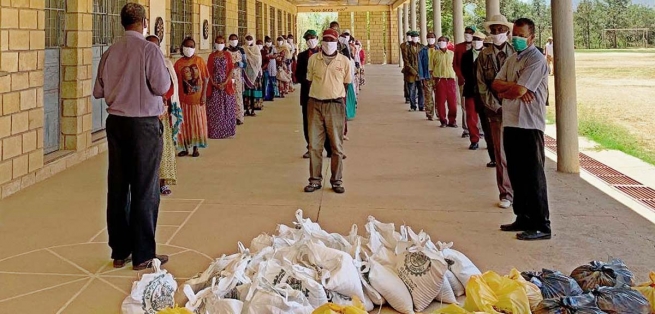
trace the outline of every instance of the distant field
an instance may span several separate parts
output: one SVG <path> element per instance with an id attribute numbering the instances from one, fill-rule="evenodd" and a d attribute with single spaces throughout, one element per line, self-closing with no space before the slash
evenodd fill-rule
<path id="1" fill-rule="evenodd" d="M 655 165 L 655 49 L 621 50 L 576 51 L 576 60 L 578 115 L 580 127 L 580 133 L 608 148 L 621 150 Z M 549 120 L 554 120 L 554 80 L 550 77 L 551 107 L 549 107 Z"/>

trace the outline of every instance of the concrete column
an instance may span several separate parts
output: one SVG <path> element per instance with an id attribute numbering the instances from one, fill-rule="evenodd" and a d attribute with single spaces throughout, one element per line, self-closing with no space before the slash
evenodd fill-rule
<path id="1" fill-rule="evenodd" d="M 403 15 L 404 17 L 403 11 L 401 7 L 397 7 L 398 28 L 398 38 L 399 38 L 398 42 L 399 44 L 398 49 L 400 52 L 400 44 L 404 42 L 405 40 L 405 35 L 404 31 Z M 399 67 L 403 67 L 404 66 L 402 58 L 402 53 L 399 53 Z"/>
<path id="2" fill-rule="evenodd" d="M 427 43 L 427 15 L 426 0 L 420 0 L 420 25 L 421 41 L 425 46 Z"/>
<path id="3" fill-rule="evenodd" d="M 464 34 L 463 11 L 463 4 L 462 0 L 453 0 L 453 19 L 454 43 L 456 44 L 460 43 L 464 41 Z"/>
<path id="4" fill-rule="evenodd" d="M 494 16 L 496 15 L 500 15 L 500 5 L 499 0 L 486 0 L 486 19 L 489 20 Z"/>
<path id="5" fill-rule="evenodd" d="M 403 20 L 403 36 L 410 30 L 409 23 L 409 5 L 406 3 L 404 3 L 403 6 L 403 15 L 404 13 Z M 405 41 L 403 38 L 403 42 Z"/>
<path id="6" fill-rule="evenodd" d="M 579 173 L 580 164 L 579 157 L 576 82 L 574 47 L 572 0 L 551 0 L 554 47 L 555 98 L 556 104 L 557 150 L 557 167 L 559 172 L 570 173 Z"/>
<path id="7" fill-rule="evenodd" d="M 434 22 L 433 20 L 434 33 L 436 34 L 437 38 L 441 36 L 442 35 L 441 16 L 441 0 L 433 0 L 433 16 Z"/>
<path id="8" fill-rule="evenodd" d="M 411 0 L 410 3 L 410 22 L 411 30 L 416 31 L 417 29 L 417 13 L 416 15 L 417 9 L 417 0 Z"/>

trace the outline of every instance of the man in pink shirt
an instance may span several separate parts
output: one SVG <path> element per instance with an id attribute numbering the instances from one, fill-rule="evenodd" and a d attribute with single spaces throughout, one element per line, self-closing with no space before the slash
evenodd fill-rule
<path id="1" fill-rule="evenodd" d="M 164 57 L 158 46 L 144 39 L 144 35 L 147 25 L 145 8 L 139 4 L 129 3 L 121 9 L 121 22 L 125 30 L 125 35 L 105 52 L 101 59 L 93 92 L 95 99 L 104 98 L 108 105 L 108 115 L 106 127 L 109 160 L 107 206 L 107 226 L 114 268 L 122 268 L 133 259 L 133 270 L 140 270 L 151 267 L 153 258 L 158 258 L 163 263 L 168 262 L 168 256 L 156 254 L 155 232 L 160 200 L 159 185 L 159 169 L 163 146 L 162 136 L 163 126 L 158 118 L 163 112 L 163 97 L 171 86 L 171 79 L 164 62 Z"/>

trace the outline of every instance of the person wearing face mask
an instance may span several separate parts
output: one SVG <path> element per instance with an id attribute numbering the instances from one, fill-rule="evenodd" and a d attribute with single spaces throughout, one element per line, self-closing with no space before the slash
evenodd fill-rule
<path id="1" fill-rule="evenodd" d="M 277 87 L 277 83 L 276 79 L 277 71 L 277 52 L 273 44 L 272 38 L 266 35 L 264 45 L 262 51 L 262 58 L 263 62 L 264 82 L 263 88 L 264 92 L 264 101 L 274 101 L 274 98 L 279 95 L 276 93 Z"/>
<path id="2" fill-rule="evenodd" d="M 423 47 L 419 52 L 418 61 L 418 69 L 420 84 L 422 85 L 424 97 L 425 111 L 428 120 L 433 121 L 435 112 L 434 89 L 434 83 L 430 69 L 430 57 L 437 50 L 435 33 L 429 32 L 427 35 L 427 39 L 428 45 Z"/>
<path id="3" fill-rule="evenodd" d="M 208 62 L 208 71 L 210 75 L 210 83 L 208 89 L 207 119 L 208 133 L 208 137 L 212 139 L 223 139 L 232 137 L 236 135 L 236 113 L 235 109 L 238 95 L 235 95 L 234 85 L 232 82 L 234 66 L 231 53 L 225 49 L 225 41 L 224 37 L 219 35 L 215 39 L 215 47 L 214 52 L 209 55 Z"/>
<path id="4" fill-rule="evenodd" d="M 412 31 L 408 31 L 406 34 L 406 40 L 402 43 L 400 44 L 401 58 L 403 59 L 403 63 L 407 58 L 406 52 L 408 51 L 407 48 L 408 45 L 411 45 L 412 41 Z M 405 103 L 406 104 L 410 104 L 410 98 L 407 81 L 404 78 L 403 84 Z M 404 67 L 402 71 L 404 74 Z"/>
<path id="5" fill-rule="evenodd" d="M 229 37 L 229 42 L 226 50 L 231 54 L 234 66 L 232 78 L 234 79 L 234 84 L 236 99 L 236 105 L 235 109 L 236 115 L 237 125 L 242 125 L 244 122 L 245 111 L 244 104 L 244 77 L 243 73 L 247 65 L 247 63 L 244 49 L 239 46 L 238 36 L 232 33 Z"/>
<path id="6" fill-rule="evenodd" d="M 406 45 L 404 47 L 403 55 L 404 67 L 402 71 L 409 95 L 410 103 L 410 107 L 409 111 L 424 111 L 424 98 L 422 85 L 420 83 L 418 69 L 418 56 L 419 52 L 423 47 L 419 42 L 419 33 L 413 30 L 410 34 L 412 41 Z"/>
<path id="7" fill-rule="evenodd" d="M 243 72 L 244 85 L 245 89 L 244 93 L 245 115 L 252 116 L 256 116 L 255 109 L 257 106 L 256 104 L 260 102 L 263 96 L 261 86 L 261 78 L 262 72 L 261 68 L 262 64 L 262 60 L 261 51 L 255 43 L 252 35 L 248 34 L 246 36 L 246 44 L 244 48 L 246 60 L 246 67 Z"/>
<path id="8" fill-rule="evenodd" d="M 189 155 L 188 147 L 193 147 L 193 152 L 192 157 L 200 157 L 198 149 L 207 147 L 207 133 L 206 102 L 207 88 L 209 81 L 209 74 L 204 60 L 195 54 L 195 42 L 190 36 L 183 41 L 181 48 L 183 57 L 179 59 L 175 64 L 176 73 L 178 77 L 181 105 L 185 119 L 180 137 L 180 142 L 183 150 L 177 155 L 181 157 Z"/>
<path id="9" fill-rule="evenodd" d="M 469 127 L 470 137 L 470 150 L 477 150 L 479 147 L 479 141 L 483 130 L 485 138 L 488 147 L 494 146 L 488 134 L 491 133 L 488 127 L 488 121 L 483 111 L 484 107 L 478 91 L 477 72 L 477 60 L 483 48 L 483 41 L 487 36 L 477 31 L 473 36 L 472 41 L 472 48 L 463 54 L 461 61 L 461 72 L 464 78 L 465 82 L 463 89 L 463 94 L 465 98 L 465 106 L 467 114 L 467 123 Z M 489 155 L 494 150 L 488 149 Z M 482 125 L 482 130 L 477 126 Z"/>
<path id="10" fill-rule="evenodd" d="M 303 37 L 306 41 L 308 49 L 297 55 L 297 67 L 294 75 L 301 86 L 300 91 L 300 102 L 303 118 L 303 131 L 307 146 L 307 151 L 302 157 L 306 159 L 310 158 L 309 145 L 309 140 L 307 112 L 308 103 L 309 99 L 310 83 L 307 79 L 308 64 L 309 58 L 313 55 L 321 52 L 317 32 L 314 30 L 307 30 Z M 332 154 L 330 143 L 328 138 L 326 137 L 324 146 L 328 156 Z"/>
<path id="11" fill-rule="evenodd" d="M 508 208 L 512 205 L 514 192 L 507 172 L 507 166 L 502 138 L 502 109 L 500 100 L 491 87 L 496 76 L 505 63 L 508 57 L 512 56 L 515 52 L 512 46 L 507 41 L 507 35 L 513 26 L 503 15 L 495 15 L 488 21 L 483 24 L 490 35 L 486 38 L 492 41 L 491 46 L 483 49 L 479 55 L 477 61 L 477 76 L 478 90 L 483 104 L 485 108 L 484 111 L 488 121 L 489 121 L 491 142 L 493 145 L 493 149 L 489 151 L 491 160 L 486 166 L 496 170 L 496 180 L 499 193 L 499 200 L 498 207 L 503 208 Z"/>
<path id="12" fill-rule="evenodd" d="M 437 42 L 438 49 L 430 56 L 430 61 L 432 72 L 432 77 L 435 85 L 436 105 L 442 128 L 447 127 L 457 128 L 456 120 L 457 116 L 457 79 L 453 64 L 454 56 L 454 52 L 447 49 L 448 44 L 448 40 L 445 36 L 441 36 Z M 448 112 L 446 115 L 446 102 L 448 105 Z"/>
<path id="13" fill-rule="evenodd" d="M 472 48 L 472 44 L 473 36 L 476 30 L 476 26 L 469 26 L 465 28 L 464 37 L 465 41 L 461 43 L 455 45 L 454 65 L 457 76 L 459 96 L 458 100 L 460 107 L 462 111 L 462 127 L 463 131 L 462 136 L 464 138 L 469 136 L 469 127 L 467 124 L 467 114 L 463 92 L 465 82 L 465 78 L 462 73 L 461 66 L 462 68 L 462 58 L 464 54 Z"/>
<path id="14" fill-rule="evenodd" d="M 278 57 L 278 63 L 282 62 L 283 63 L 288 63 L 291 59 L 292 55 L 291 54 L 291 48 L 284 38 L 280 35 L 277 39 L 277 44 L 275 47 L 279 56 Z"/>
<path id="15" fill-rule="evenodd" d="M 347 95 L 347 86 L 351 83 L 351 64 L 348 58 L 338 53 L 337 48 L 339 33 L 332 29 L 328 29 L 323 32 L 322 52 L 314 54 L 309 58 L 307 76 L 310 86 L 308 109 L 310 164 L 310 173 L 309 184 L 304 188 L 304 192 L 313 192 L 322 188 L 322 153 L 326 135 L 329 140 L 333 151 L 331 157 L 331 170 L 332 174 L 330 181 L 333 191 L 340 194 L 345 192 L 342 179 L 343 165 L 343 145 L 345 121 L 346 121 L 344 100 Z"/>
<path id="16" fill-rule="evenodd" d="M 365 77 L 366 52 L 365 51 L 362 46 L 362 44 L 358 39 L 355 43 L 356 52 L 359 57 L 360 63 L 358 68 L 359 78 L 359 90 L 361 91 L 362 86 L 364 86 L 366 82 Z"/>
<path id="17" fill-rule="evenodd" d="M 142 34 L 147 26 L 145 7 L 134 3 L 127 3 L 120 12 L 121 23 L 125 30 L 124 35 L 105 52 L 101 58 L 92 95 L 97 99 L 106 98 L 108 115 L 106 129 L 108 145 L 107 202 L 106 212 L 109 243 L 114 268 L 122 268 L 132 260 L 133 270 L 142 270 L 152 266 L 152 259 L 157 258 L 164 264 L 169 260 L 167 255 L 156 255 L 155 231 L 160 201 L 159 173 L 163 149 L 163 125 L 159 118 L 164 112 L 162 97 L 170 90 L 171 80 L 166 67 L 163 54 L 158 46 L 146 40 Z"/>
<path id="18" fill-rule="evenodd" d="M 516 235 L 518 240 L 543 240 L 551 238 L 551 230 L 546 177 L 544 168 L 545 160 L 545 152 L 544 135 L 546 122 L 546 101 L 548 93 L 548 66 L 543 54 L 534 46 L 535 32 L 535 24 L 531 19 L 521 18 L 514 22 L 512 34 L 512 43 L 517 53 L 509 57 L 493 82 L 492 88 L 502 102 L 503 126 L 503 138 L 509 177 L 514 189 L 514 202 L 513 207 L 516 219 L 513 223 L 501 226 L 502 231 L 522 231 Z"/>

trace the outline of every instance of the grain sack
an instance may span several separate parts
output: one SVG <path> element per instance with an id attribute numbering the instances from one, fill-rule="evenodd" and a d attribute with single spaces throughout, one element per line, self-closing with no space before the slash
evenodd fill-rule
<path id="1" fill-rule="evenodd" d="M 326 293 L 324 289 L 314 278 L 316 278 L 316 272 L 311 269 L 306 268 L 299 265 L 293 265 L 289 262 L 279 262 L 275 260 L 270 260 L 263 263 L 263 278 L 275 286 L 282 284 L 288 284 L 290 287 L 303 293 L 311 305 L 316 308 L 328 301 Z"/>
<path id="2" fill-rule="evenodd" d="M 121 307 L 122 314 L 156 314 L 158 311 L 174 307 L 175 305 L 174 295 L 177 288 L 177 284 L 172 275 L 165 270 L 161 270 L 161 261 L 155 258 L 152 262 L 153 273 L 144 274 L 139 281 L 134 281 L 131 292 L 124 300 Z"/>
<path id="3" fill-rule="evenodd" d="M 404 283 L 398 276 L 392 268 L 385 266 L 374 259 L 369 260 L 370 269 L 368 277 L 372 287 L 387 301 L 387 303 L 397 311 L 404 314 L 414 314 L 412 297 Z"/>
<path id="4" fill-rule="evenodd" d="M 443 255 L 449 266 L 448 267 L 461 283 L 465 287 L 467 283 L 471 276 L 481 274 L 480 270 L 476 267 L 470 259 L 462 253 L 456 250 L 452 249 L 453 244 L 452 242 L 446 243 L 441 242 L 437 242 L 436 246 Z"/>
<path id="5" fill-rule="evenodd" d="M 425 243 L 429 242 L 429 238 L 422 243 L 411 247 L 405 252 L 401 254 L 396 266 L 396 271 L 399 277 L 405 284 L 412 296 L 415 310 L 420 312 L 427 308 L 438 295 L 442 288 L 444 280 L 444 275 L 447 269 L 447 265 L 445 261 L 438 252 L 425 247 Z"/>

